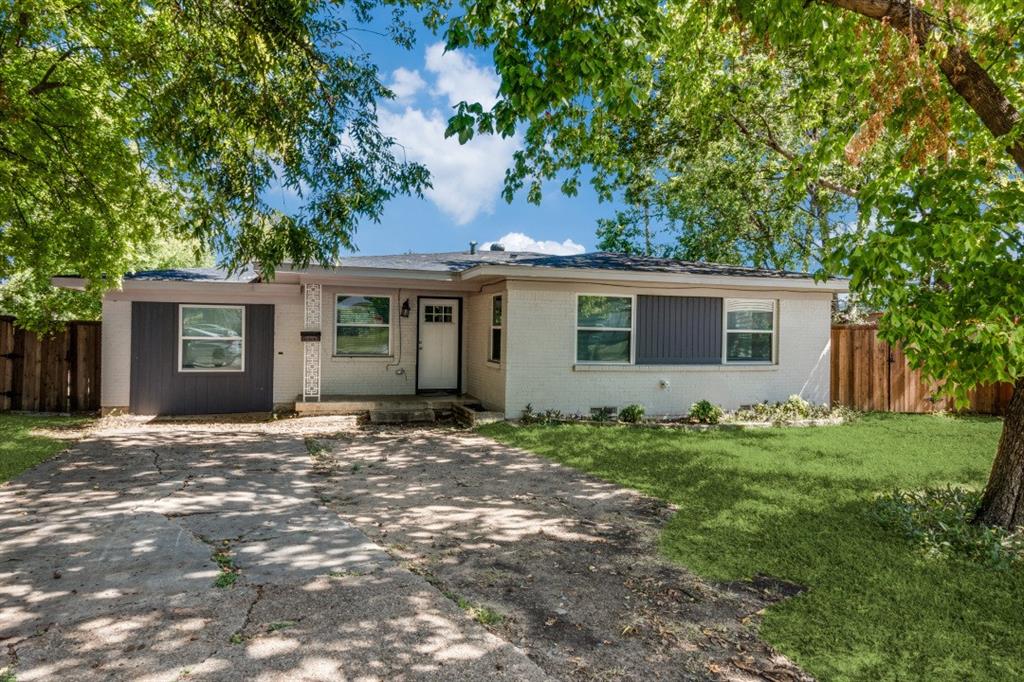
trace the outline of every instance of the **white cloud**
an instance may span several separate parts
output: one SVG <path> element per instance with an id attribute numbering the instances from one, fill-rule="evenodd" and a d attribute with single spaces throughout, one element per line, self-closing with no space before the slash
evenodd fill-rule
<path id="1" fill-rule="evenodd" d="M 426 196 L 459 225 L 469 223 L 482 212 L 492 212 L 503 182 L 505 172 L 519 143 L 519 139 L 485 135 L 476 137 L 465 145 L 460 145 L 455 138 L 445 139 L 446 117 L 435 109 L 428 112 L 407 106 L 401 113 L 383 110 L 379 113 L 379 123 L 382 131 L 395 139 L 403 146 L 408 159 L 422 163 L 430 170 L 433 187 L 426 191 Z"/>
<path id="2" fill-rule="evenodd" d="M 470 103 L 479 102 L 488 110 L 494 105 L 499 85 L 497 77 L 491 69 L 478 67 L 472 57 L 458 52 L 446 52 L 443 43 L 435 43 L 426 49 L 425 68 L 436 77 L 435 92 L 447 98 L 449 104 L 453 106 L 464 100 Z"/>
<path id="3" fill-rule="evenodd" d="M 409 99 L 424 89 L 427 84 L 421 76 L 418 70 L 411 70 L 403 67 L 399 67 L 392 72 L 392 82 L 387 86 L 392 90 L 399 101 L 404 101 Z"/>
<path id="4" fill-rule="evenodd" d="M 399 101 L 378 111 L 378 118 L 381 131 L 396 140 L 403 148 L 407 159 L 424 164 L 430 171 L 433 188 L 426 192 L 427 197 L 457 224 L 466 224 L 482 213 L 492 213 L 500 193 L 506 168 L 511 164 L 513 153 L 520 147 L 520 137 L 504 138 L 491 135 L 478 135 L 463 146 L 455 139 L 445 139 L 444 134 L 452 110 L 440 105 L 436 98 L 444 98 L 446 105 L 452 106 L 460 101 L 480 102 L 489 107 L 493 105 L 499 82 L 492 69 L 478 65 L 471 55 L 455 52 L 445 53 L 443 43 L 428 46 L 424 56 L 424 72 L 400 67 L 392 72 L 391 87 Z"/>
<path id="5" fill-rule="evenodd" d="M 501 244 L 508 251 L 525 251 L 553 255 L 571 255 L 584 253 L 586 249 L 584 246 L 568 238 L 561 242 L 550 240 L 536 240 L 521 232 L 510 232 L 495 241 Z M 480 250 L 488 250 L 493 242 L 486 242 L 480 246 Z"/>

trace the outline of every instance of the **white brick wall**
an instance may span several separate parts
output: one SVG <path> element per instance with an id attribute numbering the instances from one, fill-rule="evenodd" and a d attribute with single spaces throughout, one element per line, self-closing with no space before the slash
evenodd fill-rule
<path id="1" fill-rule="evenodd" d="M 101 368 L 101 409 L 105 411 L 117 408 L 127 409 L 130 401 L 131 329 L 131 301 L 123 300 L 112 300 L 105 298 L 102 305 Z"/>
<path id="2" fill-rule="evenodd" d="M 489 362 L 489 337 L 491 326 L 491 316 L 492 294 L 497 293 L 505 294 L 500 289 L 479 294 L 467 295 L 465 307 L 466 311 L 465 341 L 467 362 L 466 372 L 467 378 L 467 392 L 482 401 L 488 410 L 504 411 L 505 397 L 505 368 L 503 364 Z"/>
<path id="3" fill-rule="evenodd" d="M 729 409 L 764 400 L 777 401 L 796 393 L 815 403 L 829 400 L 830 294 L 775 291 L 751 291 L 682 287 L 650 289 L 533 282 L 509 282 L 507 321 L 508 350 L 505 410 L 508 417 L 517 417 L 528 402 L 537 410 L 553 408 L 568 412 L 587 412 L 593 407 L 608 406 L 622 407 L 633 402 L 644 406 L 649 415 L 674 415 L 686 413 L 693 402 L 706 398 Z M 779 362 L 772 366 L 715 366 L 687 367 L 679 366 L 575 367 L 574 348 L 576 292 L 617 294 L 690 295 L 754 298 L 773 298 L 779 300 Z"/>
<path id="4" fill-rule="evenodd" d="M 763 400 L 780 400 L 797 393 L 814 402 L 827 402 L 829 395 L 830 294 L 814 292 L 755 291 L 686 287 L 639 288 L 603 285 L 512 281 L 463 296 L 463 390 L 481 399 L 489 409 L 505 410 L 507 417 L 518 417 L 528 402 L 538 409 L 556 408 L 564 411 L 587 412 L 592 407 L 641 403 L 651 415 L 685 413 L 694 401 L 706 398 L 730 408 Z M 779 363 L 769 367 L 665 367 L 590 367 L 574 366 L 575 296 L 578 292 L 773 298 L 779 300 Z M 402 289 L 323 287 L 322 393 L 326 395 L 415 394 L 417 296 L 452 296 L 452 292 Z M 301 392 L 302 350 L 299 334 L 303 323 L 301 290 L 267 298 L 258 285 L 232 296 L 208 287 L 168 288 L 140 296 L 114 292 L 103 301 L 102 391 L 100 400 L 104 409 L 128 407 L 130 396 L 131 297 L 144 300 L 269 302 L 275 305 L 274 403 L 291 404 Z M 334 356 L 334 302 L 337 293 L 392 295 L 392 356 L 387 358 L 347 358 Z M 491 294 L 503 290 L 505 314 L 503 364 L 487 363 Z M 409 299 L 411 315 L 403 319 L 399 313 L 403 301 Z"/>
<path id="5" fill-rule="evenodd" d="M 451 292 L 363 287 L 325 287 L 323 291 L 322 366 L 321 395 L 391 395 L 412 394 L 416 392 L 417 326 L 418 316 L 417 297 L 449 297 L 461 294 Z M 338 294 L 388 295 L 392 297 L 391 309 L 392 323 L 391 342 L 392 356 L 379 358 L 353 357 L 338 357 L 334 356 L 335 330 L 335 301 Z M 467 386 L 466 340 L 464 336 L 463 351 L 463 388 Z M 403 319 L 399 314 L 404 300 L 409 300 L 411 311 L 409 317 Z"/>

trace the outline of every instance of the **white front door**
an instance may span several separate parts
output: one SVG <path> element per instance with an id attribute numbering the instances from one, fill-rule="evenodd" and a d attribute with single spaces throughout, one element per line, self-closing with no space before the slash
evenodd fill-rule
<path id="1" fill-rule="evenodd" d="M 418 390 L 457 390 L 459 383 L 459 301 L 455 299 L 443 299 L 421 298 L 418 306 L 419 310 L 418 382 Z"/>

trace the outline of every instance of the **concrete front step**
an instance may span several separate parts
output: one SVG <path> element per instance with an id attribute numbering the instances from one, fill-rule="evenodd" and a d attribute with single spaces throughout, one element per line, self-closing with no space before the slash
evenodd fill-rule
<path id="1" fill-rule="evenodd" d="M 471 405 L 453 405 L 452 410 L 453 415 L 458 422 L 464 426 L 471 428 L 476 426 L 505 420 L 504 413 L 484 410 L 480 405 L 469 404 Z"/>
<path id="2" fill-rule="evenodd" d="M 414 409 L 407 408 L 403 409 L 393 409 L 371 410 L 369 413 L 370 422 L 377 424 L 399 424 L 421 422 L 432 422 L 436 421 L 436 415 L 434 410 L 428 408 Z"/>
<path id="3" fill-rule="evenodd" d="M 470 396 L 439 395 L 365 396 L 342 396 L 326 395 L 317 401 L 304 402 L 299 399 L 295 404 L 295 412 L 304 415 L 325 415 L 352 414 L 359 415 L 374 411 L 393 411 L 430 409 L 440 412 L 450 411 L 453 405 L 480 401 Z"/>

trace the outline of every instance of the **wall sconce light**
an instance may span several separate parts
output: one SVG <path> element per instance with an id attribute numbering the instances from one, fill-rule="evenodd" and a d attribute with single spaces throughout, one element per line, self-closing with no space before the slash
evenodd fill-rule
<path id="1" fill-rule="evenodd" d="M 402 303 L 400 315 L 404 318 L 409 318 L 411 310 L 409 300 L 407 299 Z"/>

